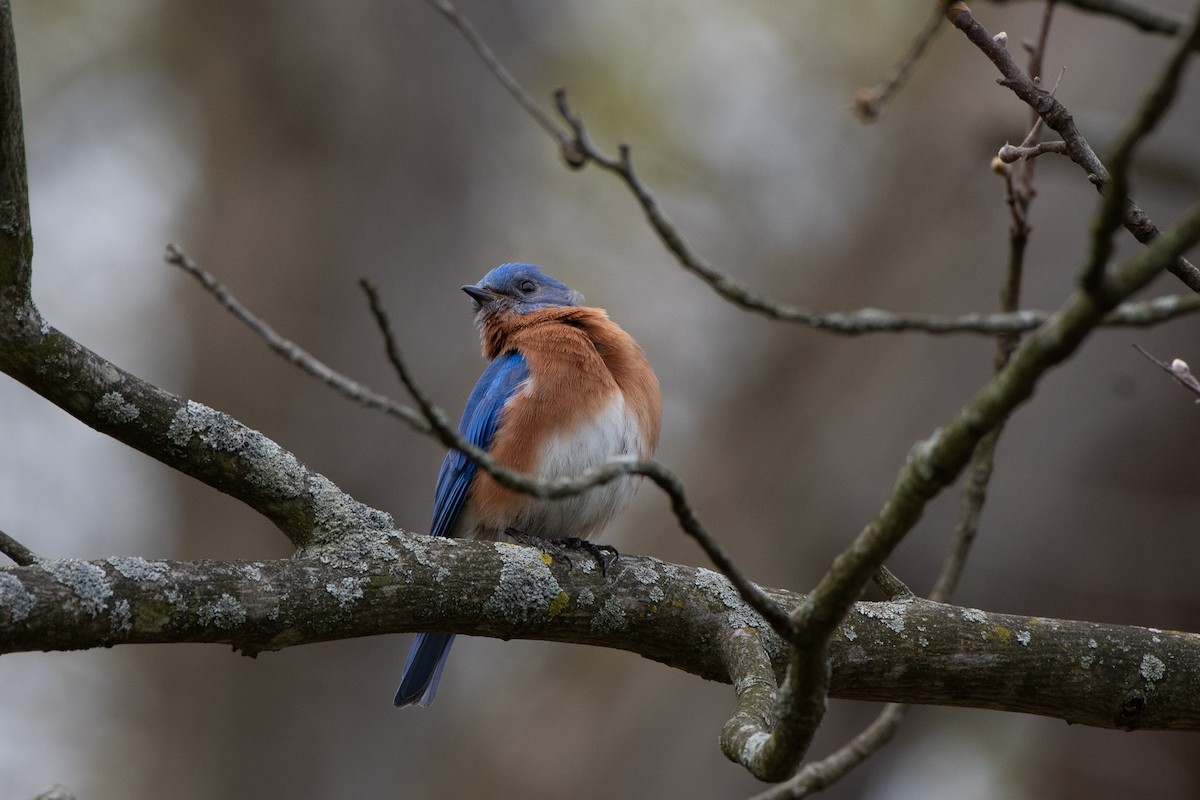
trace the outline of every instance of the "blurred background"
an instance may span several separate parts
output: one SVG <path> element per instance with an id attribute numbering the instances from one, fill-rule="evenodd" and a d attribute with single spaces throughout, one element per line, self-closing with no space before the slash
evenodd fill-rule
<path id="1" fill-rule="evenodd" d="M 503 91 L 456 32 L 424 3 L 408 0 L 202 2 L 178 0 L 14 0 L 36 241 L 35 300 L 52 323 L 130 371 L 259 428 L 357 498 L 391 513 L 402 528 L 425 531 L 442 450 L 433 442 L 347 402 L 284 363 L 160 256 L 175 241 L 278 330 L 346 374 L 399 396 L 356 280 L 377 282 L 415 374 L 454 416 L 483 366 L 462 285 L 509 259 L 539 263 L 608 311 L 643 344 L 663 383 L 666 425 L 659 457 L 685 479 L 701 516 L 755 581 L 804 591 L 879 507 L 910 447 L 951 416 L 991 372 L 993 345 L 987 338 L 904 335 L 840 338 L 751 316 L 720 300 L 663 251 L 630 195 L 609 175 L 565 170 L 553 144 Z M 931 2 L 463 1 L 460 7 L 543 107 L 561 85 L 602 148 L 629 141 L 642 176 L 699 252 L 768 295 L 819 309 L 883 308 L 944 313 L 994 309 L 1008 242 L 1002 183 L 987 167 L 1001 144 L 1023 139 L 1028 116 L 980 53 L 948 27 L 875 125 L 854 118 L 852 92 L 881 80 L 928 19 Z M 540 643 L 461 639 L 433 708 L 397 711 L 390 705 L 408 637 L 393 636 L 296 648 L 251 659 L 200 644 L 5 656 L 0 663 L 0 798 L 26 798 L 56 782 L 85 798 L 745 797 L 762 787 L 720 754 L 716 736 L 733 706 L 732 691 L 621 652 Z M 1200 631 L 1195 565 L 1200 559 L 1200 425 L 1190 397 L 1130 346 L 1200 362 L 1200 318 L 1148 330 L 1105 330 L 1043 384 L 1003 437 L 981 533 L 955 600 L 993 610 Z M 8 379 L 0 379 L 0 526 L 46 557 L 286 558 L 286 539 L 245 507 L 91 431 Z M 832 798 L 1013 798 L 1200 795 L 1196 734 L 1108 732 L 1015 714 L 917 707 L 889 748 L 825 795 Z M 1170 40 L 1060 7 L 1051 32 L 1045 67 L 1087 137 L 1102 154 L 1167 56 Z M 1053 309 L 1071 288 L 1097 195 L 1074 164 L 1048 156 L 1039 161 L 1024 305 Z M 1200 94 L 1195 64 L 1178 106 L 1148 144 L 1135 176 L 1136 199 L 1163 228 L 1200 195 Z M 647 486 L 608 538 L 617 548 L 695 565 L 706 559 L 676 528 L 664 498 Z M 952 530 L 958 493 L 939 498 L 889 563 L 918 592 L 930 589 Z M 1043 5 L 978 3 L 977 18 L 1016 44 L 1036 35 Z M 834 701 L 811 755 L 825 755 L 873 718 L 877 705 Z M 1174 279 L 1160 279 L 1147 294 L 1185 291 Z M 1191 4 L 1159 0 L 1155 5 L 1182 15 Z"/>

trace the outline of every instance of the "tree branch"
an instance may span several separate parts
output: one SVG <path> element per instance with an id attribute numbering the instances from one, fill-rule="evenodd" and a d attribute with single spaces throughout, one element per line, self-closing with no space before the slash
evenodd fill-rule
<path id="1" fill-rule="evenodd" d="M 1200 10 L 1199 8 L 1187 32 L 1181 39 L 1161 75 L 1143 99 L 1138 111 L 1118 139 L 1109 160 L 1111 165 L 1109 179 L 1102 192 L 1103 198 L 1100 212 L 1095 221 L 1088 263 L 1084 267 L 1081 279 L 1085 287 L 1099 287 L 1104 278 L 1104 272 L 1114 248 L 1113 235 L 1122 220 L 1126 218 L 1133 156 L 1138 146 L 1157 125 L 1170 108 L 1178 91 L 1183 70 L 1191 55 L 1190 49 L 1200 44 Z"/>
<path id="2" fill-rule="evenodd" d="M 739 307 L 774 320 L 797 323 L 825 332 L 844 335 L 858 335 L 887 332 L 920 332 L 934 334 L 968 333 L 994 335 L 1002 332 L 1032 330 L 1046 320 L 1043 312 L 1023 311 L 1010 314 L 968 314 L 956 316 L 905 314 L 870 308 L 847 312 L 821 312 L 766 298 L 710 263 L 692 249 L 682 234 L 664 213 L 654 196 L 633 170 L 631 153 L 627 145 L 620 145 L 620 157 L 614 158 L 600 151 L 591 140 L 581 118 L 568 106 L 565 88 L 554 93 L 557 111 L 571 132 L 567 135 L 551 122 L 486 44 L 464 16 L 447 0 L 427 0 L 460 31 L 496 78 L 540 127 L 552 136 L 568 166 L 579 167 L 591 163 L 621 179 L 637 200 L 655 233 L 682 266 L 705 282 L 721 297 Z M 1138 314 L 1128 317 L 1119 311 L 1104 324 L 1153 324 L 1156 320 Z M 1200 270 L 1196 270 L 1194 283 L 1188 286 L 1200 292 Z M 1199 306 L 1188 304 L 1177 313 L 1189 313 Z M 1104 169 L 1092 153 L 1092 157 L 1099 170 Z"/>
<path id="3" fill-rule="evenodd" d="M 0 531 L 0 552 L 7 556 L 15 563 L 21 566 L 28 566 L 36 563 L 41 560 L 34 552 L 3 531 Z"/>
<path id="4" fill-rule="evenodd" d="M 607 574 L 546 563 L 537 551 L 523 546 L 378 532 L 367 529 L 296 558 L 245 562 L 153 561 L 131 556 L 93 561 L 47 560 L 33 566 L 0 568 L 0 653 L 77 649 L 138 643 L 199 642 L 228 644 L 249 655 L 308 643 L 424 629 L 430 627 L 479 636 L 573 642 L 619 648 L 711 680 L 730 681 L 727 649 L 719 645 L 739 631 L 756 631 L 777 675 L 783 670 L 788 652 L 720 574 L 630 554 L 613 565 Z M 999 614 L 916 600 L 905 603 L 857 603 L 831 641 L 831 697 L 937 704 L 1041 714 L 1102 728 L 1200 730 L 1200 635 L 1126 626 Z M 802 596 L 773 589 L 770 594 L 787 609 L 797 606 Z"/>
<path id="5" fill-rule="evenodd" d="M 35 314 L 0 319 L 0 369 L 88 426 L 241 501 L 271 520 L 299 548 L 335 538 L 352 525 L 365 522 L 381 532 L 392 529 L 390 516 L 367 507 L 344 494 L 330 480 L 308 468 L 273 441 L 218 410 L 167 392 L 125 371 L 41 321 Z"/>
<path id="6" fill-rule="evenodd" d="M 1005 426 L 1003 420 L 983 436 L 973 451 L 962 490 L 959 513 L 950 548 L 945 556 L 930 598 L 936 602 L 949 602 L 955 591 L 976 536 L 992 473 L 995 448 Z M 827 757 L 807 764 L 787 782 L 759 796 L 758 800 L 790 800 L 805 797 L 837 781 L 891 741 L 910 707 L 903 703 L 888 703 L 872 723 L 849 742 Z M 1035 194 L 1032 183 L 1034 168 L 1033 160 L 1027 159 L 1018 167 L 1015 179 L 1010 168 L 1001 169 L 1005 179 L 1006 201 L 1011 216 L 1009 258 L 1000 293 L 1000 309 L 1006 313 L 1018 309 L 1029 232 L 1028 211 Z M 1047 2 L 1037 42 L 1030 45 L 1030 75 L 1038 76 L 1054 8 L 1053 2 Z M 1020 333 L 1012 332 L 999 335 L 993 367 L 998 371 L 1007 363 L 1020 341 Z M 1031 129 L 1021 147 L 1029 146 L 1041 130 L 1042 120 L 1034 114 Z"/>
<path id="7" fill-rule="evenodd" d="M 1044 154 L 1050 153 L 1057 154 L 1066 154 L 1066 143 L 1061 141 L 1051 141 L 1028 145 L 1016 145 L 1006 144 L 999 149 L 997 156 L 1003 163 L 1008 164 L 1023 160 L 1030 160 Z"/>
<path id="8" fill-rule="evenodd" d="M 933 13 L 926 25 L 918 35 L 908 50 L 896 65 L 888 78 L 875 86 L 862 88 L 855 92 L 854 99 L 855 110 L 863 121 L 872 121 L 878 118 L 884 104 L 900 89 L 936 34 L 941 29 L 944 16 L 941 0 L 933 5 Z"/>
<path id="9" fill-rule="evenodd" d="M 31 252 L 19 101 L 8 4 L 0 1 L 0 69 L 5 70 L 0 106 L 0 311 L 0 368 L 89 425 L 250 504 L 278 525 L 301 551 L 295 559 L 261 562 L 190 562 L 116 558 L 103 561 L 42 560 L 0 532 L 0 550 L 25 565 L 0 570 L 0 652 L 80 648 L 139 642 L 224 642 L 251 654 L 309 642 L 431 628 L 505 638 L 536 638 L 620 647 L 707 678 L 734 682 L 739 708 L 721 735 L 724 752 L 767 780 L 789 775 L 804 754 L 830 697 L 959 705 L 1043 714 L 1103 727 L 1199 730 L 1200 636 L 1120 626 L 998 615 L 914 599 L 889 603 L 854 603 L 863 584 L 921 515 L 925 504 L 954 478 L 1050 368 L 1072 354 L 1090 331 L 1100 324 L 1147 324 L 1196 307 L 1196 297 L 1117 305 L 1166 267 L 1188 282 L 1200 275 L 1181 255 L 1200 238 L 1200 208 L 1192 208 L 1175 229 L 1160 234 L 1133 203 L 1122 204 L 1122 221 L 1150 246 L 1109 276 L 1097 271 L 1054 315 L 1020 312 L 952 318 L 897 315 L 867 309 L 847 315 L 821 314 L 763 299 L 692 251 L 634 172 L 628 146 L 614 159 L 595 149 L 561 93 L 558 102 L 568 135 L 541 112 L 447 0 L 430 0 L 464 35 L 509 91 L 554 138 L 571 167 L 591 161 L 623 178 L 667 248 L 723 296 L 758 313 L 843 333 L 935 329 L 1005 334 L 1038 328 L 952 422 L 915 448 L 887 503 L 808 597 L 757 587 L 738 571 L 697 519 L 676 476 L 654 461 L 616 461 L 572 479 L 542 482 L 504 469 L 462 439 L 406 372 L 375 293 L 368 291 L 393 364 L 422 409 L 420 415 L 336 373 L 262 323 L 175 248 L 167 259 L 189 272 L 282 355 L 354 399 L 385 411 L 465 452 L 503 485 L 541 497 L 563 497 L 629 474 L 648 476 L 668 494 L 681 525 L 728 576 L 627 555 L 604 575 L 547 562 L 532 548 L 396 534 L 387 515 L 357 503 L 263 435 L 212 409 L 167 393 L 121 370 L 44 323 L 28 299 Z M 892 706 L 836 759 L 811 765 L 799 774 L 814 787 L 891 735 L 904 709 Z M 1095 183 L 1124 201 L 1123 164 L 1110 178 L 1084 139 L 1055 130 L 1075 162 L 1096 160 Z M 1044 119 L 1073 129 L 1069 113 L 1043 92 L 1030 103 Z M 952 4 L 951 19 L 970 14 L 962 4 Z M 1181 52 L 1195 45 L 1195 24 Z"/>
<path id="10" fill-rule="evenodd" d="M 1200 204 L 1187 212 L 1180 223 L 1116 272 L 1105 295 L 1097 296 L 1077 290 L 1051 321 L 1031 335 L 996 374 L 950 423 L 916 447 L 899 478 L 891 499 L 874 522 L 859 536 L 859 541 L 836 562 L 833 573 L 842 568 L 856 572 L 860 589 L 876 565 L 867 553 L 876 548 L 890 549 L 886 542 L 898 541 L 900 527 L 906 529 L 919 517 L 925 501 L 957 475 L 981 437 L 1030 395 L 1041 374 L 1073 353 L 1103 314 L 1106 305 L 1141 288 L 1177 256 L 1200 240 Z M 820 586 L 805 602 L 816 620 L 829 613 L 830 607 L 818 600 L 823 593 Z M 842 607 L 848 607 L 858 589 L 839 593 Z"/>
<path id="11" fill-rule="evenodd" d="M 750 800 L 792 800 L 809 796 L 830 786 L 891 741 L 910 707 L 908 703 L 888 703 L 872 723 L 845 745 L 826 758 L 806 764 L 797 774 L 784 784 L 770 788 L 755 796 Z"/>
<path id="12" fill-rule="evenodd" d="M 179 268 L 196 279 L 230 314 L 253 330 L 276 353 L 311 376 L 329 385 L 345 397 L 368 408 L 380 411 L 397 418 L 418 432 L 430 433 L 432 429 L 422 415 L 330 368 L 294 343 L 276 332 L 272 327 L 248 309 L 210 273 L 200 267 L 177 245 L 168 243 L 164 258 L 166 262 Z"/>
<path id="13" fill-rule="evenodd" d="M 562 156 L 567 164 L 574 168 L 582 167 L 585 163 L 581 155 L 574 151 L 572 139 L 557 127 L 550 117 L 543 112 L 529 94 L 504 66 L 467 18 L 463 16 L 449 0 L 427 0 L 428 4 L 440 13 L 464 38 L 490 72 L 494 75 L 504 88 L 534 121 L 548 134 L 558 142 Z"/>
<path id="14" fill-rule="evenodd" d="M 1076 127 L 1072 116 L 1065 106 L 1026 75 L 1015 62 L 1002 42 L 996 41 L 974 17 L 964 2 L 954 2 L 947 5 L 946 14 L 953 25 L 957 28 L 990 59 L 1002 74 L 999 83 L 1009 89 L 1038 113 L 1048 126 L 1060 135 L 1065 144 L 1065 154 L 1086 171 L 1090 180 L 1101 190 L 1111 182 L 1109 172 Z M 1159 236 L 1159 230 L 1140 207 L 1130 199 L 1122 197 L 1125 201 L 1121 221 L 1140 243 L 1147 244 Z M 1200 270 L 1180 254 L 1168 269 L 1194 291 L 1200 292 Z"/>
<path id="15" fill-rule="evenodd" d="M 12 308 L 26 314 L 31 308 L 30 289 L 33 241 L 31 231 L 20 88 L 16 49 L 9 2 L 1 2 L 0 7 L 0 308 Z"/>
<path id="16" fill-rule="evenodd" d="M 1148 9 L 1126 0 L 1053 0 L 1063 5 L 1068 5 L 1083 11 L 1111 17 L 1128 23 L 1141 31 L 1173 36 L 1178 34 L 1183 27 L 1183 23 L 1176 18 Z M 1012 0 L 991 0 L 997 4 L 1004 4 Z"/>
<path id="17" fill-rule="evenodd" d="M 813 590 L 792 615 L 797 627 L 787 676 L 810 682 L 806 685 L 783 685 L 780 698 L 790 697 L 810 708 L 821 688 L 819 670 L 824 668 L 826 642 L 860 594 L 867 581 L 922 515 L 926 504 L 958 476 L 982 438 L 1001 423 L 1031 395 L 1042 374 L 1074 352 L 1110 307 L 1150 281 L 1181 253 L 1200 240 L 1200 204 L 1189 211 L 1178 227 L 1165 233 L 1112 277 L 1105 292 L 1097 294 L 1078 289 L 1050 322 L 1029 336 L 1011 358 L 951 422 L 914 448 L 882 510 L 838 557 Z M 772 749 L 779 726 L 769 736 L 754 742 L 765 750 Z M 791 732 L 780 733 L 796 740 Z"/>

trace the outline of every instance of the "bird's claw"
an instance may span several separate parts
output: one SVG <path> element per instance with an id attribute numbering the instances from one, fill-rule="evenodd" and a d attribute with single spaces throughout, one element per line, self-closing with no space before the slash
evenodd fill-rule
<path id="1" fill-rule="evenodd" d="M 574 570 L 574 562 L 570 556 L 569 551 L 584 551 L 593 557 L 600 569 L 602 576 L 607 577 L 607 569 L 619 559 L 619 553 L 615 547 L 593 543 L 589 540 L 573 537 L 552 540 L 509 532 L 510 536 L 519 543 L 538 548 L 554 557 L 559 557 L 566 561 L 569 571 Z"/>

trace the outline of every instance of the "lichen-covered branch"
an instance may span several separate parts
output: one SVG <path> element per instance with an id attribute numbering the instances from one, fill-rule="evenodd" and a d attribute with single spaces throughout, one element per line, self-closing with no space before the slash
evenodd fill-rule
<path id="1" fill-rule="evenodd" d="M 349 498 L 326 478 L 302 465 L 289 451 L 223 413 L 165 391 L 125 371 L 52 327 L 37 311 L 30 296 L 32 246 L 18 77 L 9 3 L 0 3 L 0 370 L 91 427 L 244 502 L 276 524 L 298 547 L 332 539 L 352 526 L 366 526 L 382 532 L 393 527 L 390 518 Z"/>
<path id="2" fill-rule="evenodd" d="M 96 430 L 240 500 L 272 521 L 299 547 L 333 538 L 353 525 L 366 524 L 381 532 L 392 528 L 391 518 L 348 497 L 326 478 L 306 467 L 291 453 L 257 431 L 212 408 L 165 391 L 125 371 L 46 324 L 33 312 L 22 316 L 0 316 L 0 370 Z"/>
<path id="3" fill-rule="evenodd" d="M 776 714 L 776 698 L 778 687 L 773 666 L 757 629 L 748 627 L 731 630 L 721 644 L 728 675 L 737 699 L 737 710 L 724 724 L 720 737 L 722 752 L 733 762 L 744 766 L 756 777 L 762 780 L 779 780 L 768 761 L 762 757 L 759 742 L 770 734 L 778 722 Z"/>
<path id="4" fill-rule="evenodd" d="M 295 558 L 265 561 L 154 561 L 130 556 L 93 561 L 45 560 L 35 565 L 0 569 L 0 653 L 40 650 L 69 650 L 137 643 L 200 642 L 227 644 L 249 655 L 315 642 L 434 628 L 482 636 L 575 642 L 623 649 L 708 679 L 730 682 L 729 663 L 741 663 L 739 692 L 752 692 L 765 677 L 763 660 L 729 657 L 726 644 L 734 635 L 761 649 L 778 676 L 784 670 L 787 651 L 721 574 L 626 554 L 603 575 L 598 569 L 547 562 L 536 549 L 513 545 L 364 531 L 335 545 L 312 549 Z M 1034 713 L 1098 727 L 1200 731 L 1200 635 L 1134 627 L 990 613 L 920 600 L 901 603 L 857 603 L 830 641 L 830 696 L 850 699 L 938 704 Z M 791 609 L 804 599 L 795 593 L 771 590 L 776 601 Z"/>

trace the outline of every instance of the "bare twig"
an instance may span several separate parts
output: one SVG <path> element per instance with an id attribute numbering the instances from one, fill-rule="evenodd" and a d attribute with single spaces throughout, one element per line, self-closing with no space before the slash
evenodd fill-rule
<path id="1" fill-rule="evenodd" d="M 40 558 L 31 550 L 3 531 L 0 531 L 0 552 L 8 557 L 16 564 L 22 566 L 28 566 L 39 562 Z"/>
<path id="2" fill-rule="evenodd" d="M 893 738 L 909 708 L 907 704 L 889 703 L 872 723 L 848 743 L 824 759 L 808 763 L 790 780 L 754 796 L 751 800 L 792 800 L 805 797 L 822 790 L 839 780 L 885 745 Z"/>
<path id="3" fill-rule="evenodd" d="M 926 333 L 977 333 L 990 335 L 1008 331 L 1031 330 L 1045 321 L 1046 316 L 1040 312 L 1023 311 L 997 315 L 969 314 L 954 317 L 948 316 L 903 314 L 870 308 L 847 312 L 819 312 L 766 299 L 730 275 L 718 269 L 693 250 L 679 231 L 661 210 L 657 201 L 634 171 L 629 147 L 622 144 L 619 158 L 614 158 L 598 150 L 591 141 L 580 117 L 569 108 L 564 89 L 555 93 L 559 110 L 574 132 L 578 150 L 592 162 L 622 179 L 643 208 L 649 222 L 664 244 L 684 268 L 701 278 L 724 299 L 747 310 L 775 320 L 799 323 L 818 330 L 845 335 L 858 335 L 881 332 L 918 331 Z"/>
<path id="4" fill-rule="evenodd" d="M 1065 106 L 1024 73 L 1016 63 L 1002 42 L 996 41 L 974 17 L 964 2 L 952 2 L 947 5 L 946 14 L 949 20 L 992 61 L 1002 75 L 998 82 L 1010 90 L 1037 112 L 1050 128 L 1058 133 L 1066 145 L 1065 154 L 1088 174 L 1089 179 L 1102 191 L 1111 179 L 1107 169 L 1078 130 L 1070 113 Z M 1133 200 L 1122 196 L 1124 203 L 1120 220 L 1139 242 L 1147 244 L 1160 235 L 1159 229 Z M 1200 270 L 1180 254 L 1167 269 L 1194 291 L 1200 292 Z"/>
<path id="5" fill-rule="evenodd" d="M 938 2 L 934 6 L 932 16 L 900 61 L 896 64 L 888 78 L 875 86 L 861 88 L 854 94 L 854 104 L 859 117 L 865 121 L 872 121 L 878 118 L 884 104 L 900 89 L 936 34 L 941 28 L 941 24 L 944 17 L 942 3 Z"/>
<path id="6" fill-rule="evenodd" d="M 1045 0 L 1044 5 L 1042 19 L 1037 39 L 1033 41 L 1023 41 L 1024 46 L 1030 55 L 1028 73 L 1033 80 L 1040 82 L 1043 72 L 1044 58 L 1052 20 L 1056 6 L 1056 0 Z M 1036 127 L 1041 118 L 1031 109 L 1031 122 Z M 1059 82 L 1061 82 L 1062 72 L 1060 72 Z"/>
<path id="7" fill-rule="evenodd" d="M 909 708 L 908 704 L 888 703 L 868 727 L 829 756 L 807 764 L 788 781 L 757 796 L 753 800 L 792 800 L 809 796 L 839 780 L 892 740 Z M 954 593 L 976 535 L 992 471 L 995 446 L 1003 430 L 1002 421 L 982 438 L 973 452 L 960 506 L 960 516 L 948 551 L 930 598 L 937 602 L 948 602 Z M 1014 195 L 1013 182 L 1006 173 L 1007 201 L 1014 215 L 1010 236 L 1010 253 L 1009 266 L 1001 294 L 1001 308 L 1009 311 L 1018 305 L 1024 253 L 1029 231 L 1025 215 L 1033 195 L 1031 190 L 1020 199 Z M 996 371 L 1004 366 L 1019 341 L 1019 333 L 1003 334 L 997 342 Z M 881 582 L 878 571 L 874 581 L 887 591 L 887 581 Z M 886 568 L 881 566 L 880 572 L 891 575 Z"/>
<path id="8" fill-rule="evenodd" d="M 1061 3 L 1081 10 L 1115 18 L 1124 21 L 1145 32 L 1169 35 L 1177 35 L 1184 25 L 1176 18 L 1148 9 L 1126 0 L 1056 0 Z M 1010 0 L 991 0 L 999 5 Z"/>
<path id="9" fill-rule="evenodd" d="M 585 161 L 573 148 L 572 139 L 555 125 L 551 118 L 540 109 L 535 101 L 498 59 L 493 51 L 467 18 L 463 16 L 449 0 L 427 0 L 428 4 L 440 13 L 466 40 L 487 68 L 531 118 L 548 134 L 558 142 L 563 157 L 568 165 L 577 168 L 583 166 Z"/>
<path id="10" fill-rule="evenodd" d="M 1187 295 L 1168 295 L 1141 303 L 1123 303 L 1107 316 L 1102 324 L 1110 326 L 1124 326 L 1139 327 L 1157 324 L 1168 319 L 1200 309 L 1194 302 L 1200 295 L 1191 294 Z"/>
<path id="11" fill-rule="evenodd" d="M 1005 176 L 1009 210 L 1014 220 L 1009 242 L 1015 245 L 1017 232 L 1023 230 L 1019 248 L 1010 246 L 1010 259 L 1009 282 L 1015 277 L 1019 287 L 1019 270 L 1014 274 L 1012 263 L 1023 259 L 1024 239 L 1028 231 L 1025 213 L 1035 194 L 1033 180 L 1036 169 L 1035 157 L 1045 152 L 1065 152 L 1065 142 L 1062 150 L 1058 150 L 1056 145 L 1047 144 L 1040 149 L 1035 146 L 1045 127 L 1045 122 L 1035 109 L 1029 108 L 1029 132 L 1015 152 L 1009 150 L 1007 145 L 1001 149 L 997 157 L 1001 164 L 1008 164 L 1013 157 L 1021 159 L 1016 167 L 1002 169 Z M 1038 35 L 1036 40 L 1023 40 L 1022 45 L 1030 53 L 1028 75 L 1037 85 L 1042 85 L 1042 69 L 1047 42 L 1056 4 L 1053 0 L 1046 0 Z M 1051 95 L 1055 94 L 1065 72 L 1065 68 L 1060 73 Z M 1002 309 L 1011 308 L 1003 304 Z M 1019 253 L 1019 258 L 1012 257 Z M 1018 307 L 1013 305 L 1011 311 Z"/>
<path id="12" fill-rule="evenodd" d="M 955 592 L 971 548 L 977 535 L 979 523 L 993 469 L 995 449 L 1007 420 L 1001 420 L 976 446 L 966 470 L 967 476 L 963 486 L 959 512 L 950 547 L 946 555 L 930 597 L 939 602 L 948 602 Z M 1005 275 L 1000 292 L 1000 311 L 1013 312 L 1019 307 L 1027 246 L 1031 230 L 1028 219 L 1029 210 L 1036 193 L 1033 186 L 1034 166 L 1032 160 L 1027 160 L 1016 169 L 1015 179 L 1010 170 L 1005 171 L 1005 201 L 1010 213 L 1009 254 Z M 1029 73 L 1036 81 L 1039 77 L 1049 29 L 1053 16 L 1054 0 L 1048 0 L 1036 43 L 1026 43 L 1030 53 Z M 1021 336 L 1017 331 L 998 336 L 994 360 L 994 372 L 1004 369 L 1019 344 Z M 1031 129 L 1020 147 L 1029 147 L 1043 126 L 1043 119 L 1032 111 Z"/>
<path id="13" fill-rule="evenodd" d="M 960 499 L 959 513 L 949 549 L 944 558 L 929 598 L 937 602 L 949 602 L 955 593 L 979 529 L 979 524 L 993 471 L 996 446 L 1007 422 L 1005 417 L 982 437 L 972 453 Z M 1033 184 L 1035 166 L 1030 156 L 1016 170 L 1015 180 L 1009 171 L 1005 172 L 1006 205 L 1010 210 L 1009 255 L 1007 268 L 1000 293 L 1000 311 L 1010 312 L 1019 308 L 1026 250 L 1031 230 L 1028 219 L 1029 210 L 1036 193 Z M 1038 37 L 1035 43 L 1027 44 L 1030 54 L 1029 72 L 1035 81 L 1040 78 L 1045 49 L 1055 4 L 1054 0 L 1047 0 Z M 1020 333 L 1003 334 L 997 339 L 993 370 L 999 372 L 1007 365 L 1020 342 Z M 893 716 L 898 717 L 891 727 L 896 726 L 906 707 L 887 706 L 876 723 L 886 731 Z M 1042 128 L 1045 121 L 1033 110 L 1030 131 L 1020 147 L 1025 148 L 1031 145 Z M 1059 143 L 1044 143 L 1043 153 L 1052 151 L 1046 145 Z M 1006 158 L 1003 147 L 999 158 Z"/>
<path id="14" fill-rule="evenodd" d="M 1040 155 L 1049 153 L 1058 154 L 1066 154 L 1066 143 L 1062 141 L 1053 141 L 1049 142 L 1043 142 L 1033 145 L 1020 145 L 1016 146 L 1009 144 L 1002 146 L 996 156 L 1007 165 L 1023 159 L 1030 160 Z"/>
<path id="15" fill-rule="evenodd" d="M 979 521 L 992 472 L 995 447 L 1003 428 L 1000 425 L 982 439 L 977 446 L 967 470 L 967 478 L 963 487 L 958 520 L 953 533 L 950 547 L 944 559 L 930 598 L 942 602 L 947 602 L 957 588 L 968 555 L 978 532 Z"/>
<path id="16" fill-rule="evenodd" d="M 1191 371 L 1189 365 L 1181 359 L 1177 358 L 1173 359 L 1170 364 L 1159 360 L 1139 345 L 1134 344 L 1135 349 L 1148 359 L 1156 364 L 1170 375 L 1175 380 L 1190 391 L 1200 396 L 1200 382 Z"/>
<path id="17" fill-rule="evenodd" d="M 178 267 L 193 277 L 231 314 L 250 328 L 278 354 L 305 372 L 330 386 L 346 397 L 360 404 L 398 418 L 419 432 L 428 433 L 431 429 L 423 416 L 381 394 L 377 393 L 332 369 L 292 342 L 279 334 L 242 304 L 210 273 L 201 268 L 177 245 L 168 243 L 164 259 L 168 263 Z"/>
<path id="18" fill-rule="evenodd" d="M 704 281 L 722 298 L 744 309 L 779 321 L 792 322 L 830 333 L 852 335 L 886 332 L 965 333 L 992 335 L 1005 330 L 1029 330 L 1038 326 L 1045 318 L 1037 312 L 1024 312 L 1011 316 L 968 314 L 955 317 L 896 313 L 869 308 L 856 311 L 823 313 L 796 305 L 776 302 L 764 297 L 699 255 L 661 209 L 657 200 L 634 171 L 629 146 L 620 144 L 618 157 L 607 155 L 592 142 L 580 117 L 569 108 L 564 88 L 555 93 L 556 108 L 571 133 L 565 135 L 537 106 L 529 94 L 504 67 L 464 16 L 447 0 L 426 0 L 461 32 L 492 73 L 536 122 L 554 139 L 568 164 L 576 168 L 590 162 L 621 179 L 641 206 L 652 228 L 681 265 Z M 1184 282 L 1200 292 L 1200 270 L 1196 270 L 1194 283 Z M 1103 171 L 1099 161 L 1092 153 L 1092 160 Z M 1112 324 L 1124 324 L 1117 318 Z"/>

